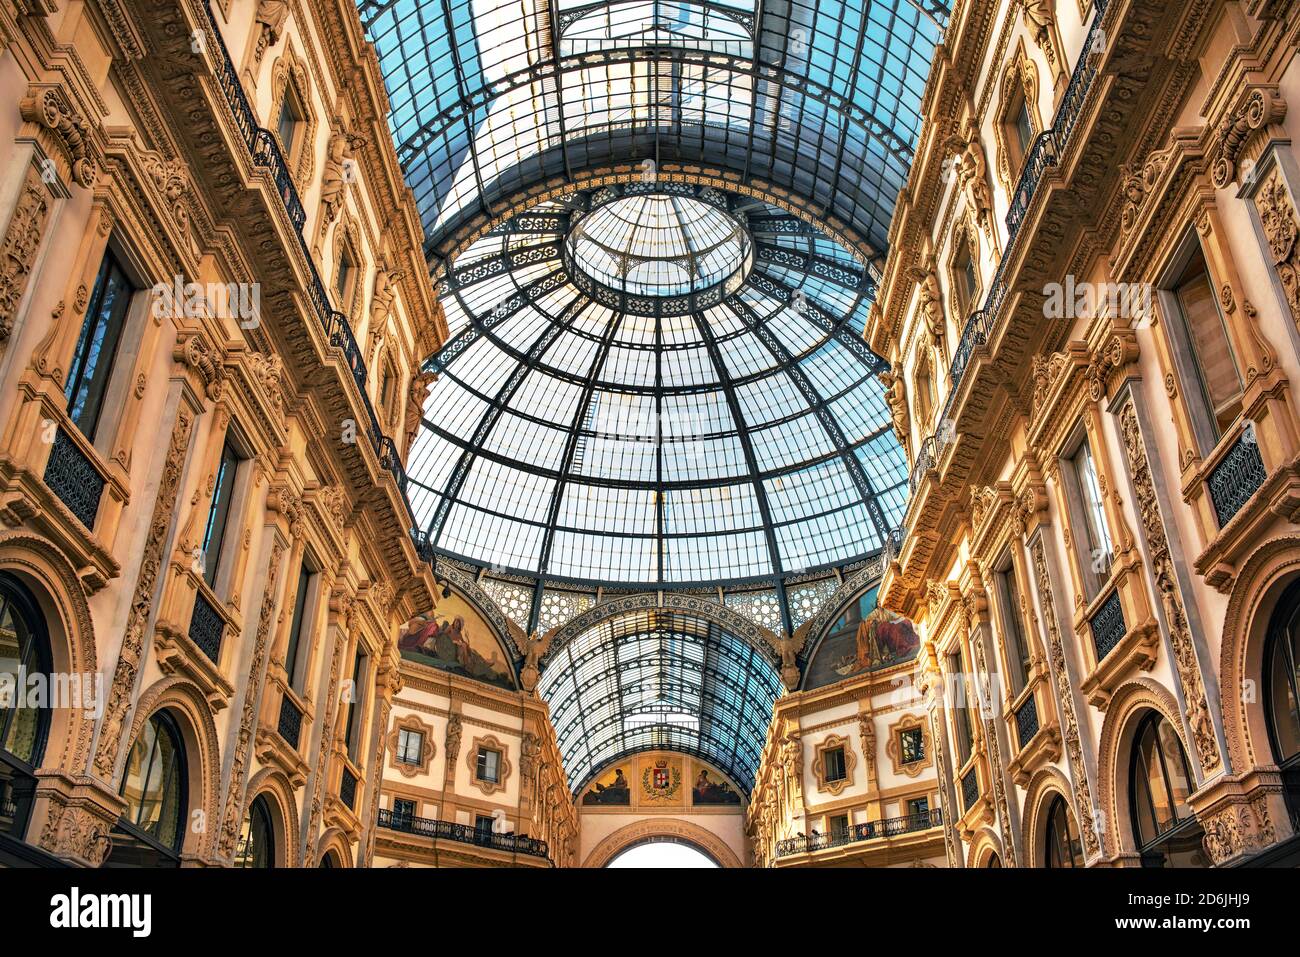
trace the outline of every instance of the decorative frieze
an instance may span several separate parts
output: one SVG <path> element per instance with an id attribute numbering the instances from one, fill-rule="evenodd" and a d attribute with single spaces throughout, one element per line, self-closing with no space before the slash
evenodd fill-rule
<path id="1" fill-rule="evenodd" d="M 1294 321 L 1300 325 L 1300 242 L 1300 221 L 1288 187 L 1279 167 L 1275 164 L 1266 176 L 1252 198 L 1268 245 L 1269 255 Z"/>
<path id="2" fill-rule="evenodd" d="M 0 245 L 0 349 L 4 346 L 11 334 L 16 313 L 27 287 L 39 248 L 49 220 L 52 204 L 52 198 L 34 164 L 27 168 L 17 203 Z"/>

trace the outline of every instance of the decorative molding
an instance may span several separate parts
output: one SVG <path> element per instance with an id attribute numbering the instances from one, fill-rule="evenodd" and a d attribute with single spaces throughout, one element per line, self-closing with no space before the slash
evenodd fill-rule
<path id="1" fill-rule="evenodd" d="M 180 480 L 194 423 L 191 411 L 183 407 L 178 411 L 160 481 L 133 596 L 123 631 L 124 637 L 108 695 L 94 765 L 96 773 L 107 782 L 114 781 L 117 760 L 122 746 L 122 729 L 132 701 L 134 688 L 141 663 L 145 631 L 152 610 L 156 582 L 162 567 L 162 552 L 175 511 Z"/>
<path id="2" fill-rule="evenodd" d="M 479 790 L 486 796 L 506 789 L 508 780 L 513 768 L 508 756 L 509 748 L 494 735 L 488 735 L 474 738 L 467 752 L 466 760 L 470 773 L 470 784 Z M 498 780 L 494 782 L 478 778 L 477 769 L 477 757 L 481 748 L 496 751 L 499 755 Z"/>
<path id="3" fill-rule="evenodd" d="M 1094 859 L 1106 852 L 1101 837 L 1103 831 L 1095 819 L 1083 753 L 1083 743 L 1075 711 L 1074 694 L 1066 668 L 1064 644 L 1057 618 L 1055 600 L 1047 566 L 1044 541 L 1040 534 L 1030 548 L 1039 599 L 1044 612 L 1041 617 L 1047 630 L 1047 649 L 1053 677 L 1056 686 L 1064 743 L 1073 785 L 1074 807 L 1079 816 L 1080 832 L 1089 859 Z"/>
<path id="4" fill-rule="evenodd" d="M 49 221 L 53 197 L 43 183 L 36 165 L 28 165 L 17 202 L 0 245 L 0 349 L 4 348 L 12 332 L 17 311 L 25 293 Z"/>
<path id="5" fill-rule="evenodd" d="M 818 793 L 828 793 L 836 796 L 854 783 L 854 769 L 856 765 L 856 756 L 853 752 L 847 737 L 831 734 L 814 746 L 813 767 Z M 842 749 L 844 764 L 844 778 L 834 781 L 828 781 L 825 766 L 825 753 L 837 749 Z"/>
<path id="6" fill-rule="evenodd" d="M 265 662 L 272 619 L 278 596 L 278 581 L 285 545 L 276 535 L 268 564 L 251 659 L 247 675 L 238 731 L 236 735 L 226 802 L 218 848 L 221 855 L 229 859 L 234 854 L 242 821 L 240 811 L 243 805 L 243 793 L 253 738 L 256 728 L 263 681 L 266 673 Z"/>
<path id="7" fill-rule="evenodd" d="M 1294 201 L 1279 165 L 1274 163 L 1252 198 L 1268 247 L 1269 258 L 1283 291 L 1293 321 L 1300 327 L 1300 230 L 1300 223 Z"/>
<path id="8" fill-rule="evenodd" d="M 1118 417 L 1122 441 L 1135 493 L 1135 507 L 1144 529 L 1152 578 L 1163 607 L 1165 622 L 1186 710 L 1186 717 L 1202 772 L 1206 776 L 1223 766 L 1209 709 L 1192 636 L 1179 586 L 1134 404 L 1131 400 L 1125 404 Z"/>
<path id="9" fill-rule="evenodd" d="M 415 714 L 406 714 L 392 721 L 391 730 L 387 735 L 387 744 L 390 755 L 388 766 L 395 769 L 405 777 L 411 778 L 426 775 L 437 750 L 434 736 L 435 730 L 433 726 L 425 723 Z M 419 733 L 421 737 L 420 759 L 418 763 L 410 763 L 399 760 L 399 743 L 401 730 L 407 730 Z"/>
<path id="10" fill-rule="evenodd" d="M 885 749 L 891 761 L 894 774 L 902 776 L 916 777 L 924 770 L 933 766 L 932 741 L 930 730 L 924 717 L 908 712 L 888 727 L 888 738 Z M 902 759 L 900 737 L 902 731 L 917 729 L 922 732 L 922 747 L 923 757 L 919 760 L 904 763 Z"/>

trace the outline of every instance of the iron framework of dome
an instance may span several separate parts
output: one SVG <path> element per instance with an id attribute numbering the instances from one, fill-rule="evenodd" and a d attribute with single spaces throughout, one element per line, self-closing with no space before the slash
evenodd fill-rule
<path id="1" fill-rule="evenodd" d="M 434 553 L 540 579 L 650 587 L 770 580 L 859 560 L 881 548 L 905 506 L 906 471 L 877 376 L 883 364 L 862 341 L 862 325 L 874 286 L 868 271 L 840 247 L 792 216 L 754 200 L 682 183 L 638 182 L 571 194 L 514 219 L 476 242 L 459 260 L 440 290 L 453 336 L 429 365 L 439 373 L 407 465 L 411 505 Z M 681 230 L 683 208 L 713 236 L 740 236 L 717 278 L 663 296 L 613 287 L 607 262 L 575 259 L 573 233 L 612 207 L 656 221 L 635 224 L 640 233 L 669 232 L 671 249 L 697 241 Z M 679 276 L 699 270 L 694 262 L 678 267 Z"/>

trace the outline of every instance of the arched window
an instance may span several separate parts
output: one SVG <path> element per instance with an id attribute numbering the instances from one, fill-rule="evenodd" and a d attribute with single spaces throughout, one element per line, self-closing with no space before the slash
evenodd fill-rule
<path id="1" fill-rule="evenodd" d="M 335 850 L 329 850 L 322 858 L 319 864 L 319 868 L 324 869 L 334 869 L 340 867 Z"/>
<path id="2" fill-rule="evenodd" d="M 1202 830 L 1187 800 L 1195 786 L 1179 736 L 1173 726 L 1158 712 L 1152 711 L 1142 718 L 1135 735 L 1130 767 L 1130 808 L 1134 833 L 1144 866 L 1207 866 L 1209 862 L 1201 848 Z"/>
<path id="3" fill-rule="evenodd" d="M 0 832 L 21 837 L 25 830 L 35 790 L 34 772 L 42 760 L 50 719 L 50 702 L 43 696 L 32 694 L 32 677 L 51 674 L 51 654 L 45 620 L 34 598 L 24 585 L 12 575 L 0 572 L 0 671 L 6 692 L 0 699 Z"/>
<path id="4" fill-rule="evenodd" d="M 1270 741 L 1276 763 L 1282 768 L 1288 805 L 1294 812 L 1300 809 L 1300 583 L 1295 583 L 1283 594 L 1270 621 L 1265 652 L 1265 683 L 1266 711 Z"/>
<path id="5" fill-rule="evenodd" d="M 1053 800 L 1048 813 L 1046 830 L 1044 866 L 1048 868 L 1080 868 L 1085 866 L 1079 836 L 1074 828 L 1066 801 L 1058 794 Z"/>
<path id="6" fill-rule="evenodd" d="M 151 716 L 133 745 L 126 766 L 120 793 L 125 800 L 126 806 L 113 833 L 113 850 L 105 866 L 178 866 L 187 820 L 187 763 L 183 740 L 174 718 L 165 709 Z"/>
<path id="7" fill-rule="evenodd" d="M 274 830 L 269 806 L 265 795 L 259 795 L 251 804 L 243 823 L 234 859 L 234 866 L 246 868 L 273 868 L 275 864 L 275 845 Z"/>
<path id="8" fill-rule="evenodd" d="M 995 852 L 990 854 L 985 866 L 989 869 L 1002 869 L 1002 864 L 999 855 Z"/>

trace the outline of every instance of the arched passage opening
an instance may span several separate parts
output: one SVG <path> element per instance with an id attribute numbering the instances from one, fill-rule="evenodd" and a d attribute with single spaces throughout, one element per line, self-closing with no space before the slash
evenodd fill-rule
<path id="1" fill-rule="evenodd" d="M 645 839 L 627 847 L 605 864 L 605 868 L 680 868 L 697 869 L 720 868 L 718 862 L 706 852 L 690 841 L 679 837 L 664 836 Z"/>

